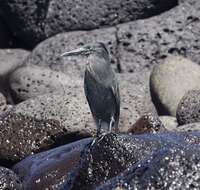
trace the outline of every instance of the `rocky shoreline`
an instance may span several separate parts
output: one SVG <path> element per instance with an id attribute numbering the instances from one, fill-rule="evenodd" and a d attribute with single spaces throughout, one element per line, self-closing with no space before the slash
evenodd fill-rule
<path id="1" fill-rule="evenodd" d="M 169 0 L 165 1 L 155 0 L 110 1 L 100 0 L 83 1 L 75 0 L 44 0 L 40 1 L 32 0 L 1 0 L 0 5 L 0 140 L 0 190 L 89 190 L 96 189 L 100 190 L 159 189 L 200 189 L 200 82 L 200 11 L 200 0 Z M 118 79 L 121 99 L 119 133 L 109 133 L 96 137 L 96 128 L 84 93 L 83 84 L 85 64 L 86 59 L 79 57 L 60 58 L 60 53 L 91 43 L 100 41 L 107 45 L 111 54 L 111 65 Z"/>

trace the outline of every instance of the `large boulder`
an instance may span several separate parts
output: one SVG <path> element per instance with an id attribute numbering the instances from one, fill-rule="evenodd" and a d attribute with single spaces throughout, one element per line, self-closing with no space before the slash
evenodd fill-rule
<path id="1" fill-rule="evenodd" d="M 46 189 L 57 190 L 59 186 L 61 186 L 65 181 L 70 172 L 74 169 L 80 158 L 80 155 L 86 145 L 90 143 L 92 139 L 88 138 L 65 145 L 46 151 L 30 156 L 18 163 L 12 168 L 18 175 L 23 183 L 24 189 L 31 190 L 37 189 L 38 190 L 42 190 Z"/>
<path id="2" fill-rule="evenodd" d="M 62 86 L 60 82 L 61 91 L 48 94 L 37 96 L 20 103 L 15 108 L 15 113 L 20 113 L 24 115 L 34 116 L 38 119 L 55 119 L 61 122 L 66 128 L 69 133 L 86 134 L 93 134 L 94 130 L 96 130 L 89 107 L 84 94 L 83 81 L 80 85 L 75 85 L 70 88 L 70 84 L 65 84 L 69 87 L 62 90 Z M 120 132 L 127 132 L 130 127 L 144 114 L 149 112 L 156 113 L 155 108 L 151 100 L 148 81 L 149 79 L 149 73 L 139 73 L 137 74 L 117 74 L 118 79 L 120 87 L 121 104 L 120 123 Z M 74 79 L 77 77 L 74 77 L 73 81 L 77 81 Z M 55 84 L 59 84 L 58 80 Z M 53 85 L 49 84 L 51 86 Z"/>
<path id="3" fill-rule="evenodd" d="M 110 1 L 102 0 L 82 0 L 84 1 L 76 0 L 70 0 L 66 1 L 62 0 L 44 0 L 40 1 L 34 0 L 3 0 L 1 3 L 1 9 L 4 14 L 4 19 L 5 19 L 15 35 L 26 43 L 29 47 L 33 47 L 39 42 L 55 34 L 60 33 L 65 31 L 78 30 L 92 29 L 107 25 L 116 25 L 116 24 L 129 21 L 148 17 L 162 12 L 169 9 L 177 4 L 177 0 L 167 0 L 164 5 L 160 0 L 131 0 L 133 1 L 115 0 Z"/>
<path id="4" fill-rule="evenodd" d="M 71 136 L 69 136 L 66 130 L 58 121 L 52 120 L 38 120 L 32 117 L 25 116 L 17 114 L 10 112 L 1 115 L 0 122 L 0 159 L 1 165 L 8 166 L 8 167 L 30 155 L 42 151 L 47 150 L 53 147 L 68 143 L 68 142 L 72 141 Z"/>
<path id="5" fill-rule="evenodd" d="M 33 65 L 31 66 L 27 66 L 21 67 L 17 69 L 10 75 L 10 79 L 9 80 L 11 92 L 13 99 L 17 102 L 29 99 L 37 96 L 40 95 L 56 92 L 61 92 L 70 91 L 74 89 L 72 88 L 82 87 L 83 83 L 79 78 L 74 77 L 73 79 L 70 77 L 61 72 L 54 71 L 48 68 L 42 68 L 39 66 Z"/>
<path id="6" fill-rule="evenodd" d="M 121 66 L 122 71 L 127 72 L 137 72 L 138 70 L 151 69 L 153 65 L 157 64 L 162 63 L 165 58 L 170 54 L 177 55 L 182 55 L 188 58 L 197 63 L 200 63 L 200 47 L 199 43 L 200 23 L 200 14 L 199 10 L 200 6 L 200 0 L 188 0 L 183 3 L 167 12 L 151 18 L 134 22 L 118 25 L 118 46 L 119 58 Z M 166 5 L 166 1 L 164 4 Z"/>
<path id="7" fill-rule="evenodd" d="M 53 70 L 62 72 L 72 77 L 77 76 L 83 76 L 85 65 L 85 61 L 84 56 L 76 56 L 64 57 L 64 58 L 60 56 L 63 52 L 72 50 L 88 43 L 103 42 L 107 45 L 112 55 L 111 63 L 116 63 L 113 66 L 116 71 L 117 69 L 116 48 L 117 47 L 116 36 L 116 28 L 105 28 L 105 29 L 89 31 L 79 31 L 62 33 L 54 36 L 42 42 L 34 48 L 34 49 L 24 62 L 27 65 L 36 65 L 52 69 Z"/>
<path id="8" fill-rule="evenodd" d="M 99 185 L 104 183 L 110 179 L 118 175 L 126 169 L 129 168 L 129 169 L 133 166 L 138 162 L 147 158 L 159 150 L 165 148 L 165 149 L 172 148 L 178 150 L 186 148 L 190 149 L 191 145 L 194 149 L 196 146 L 196 152 L 200 151 L 199 146 L 200 133 L 164 133 L 154 134 L 132 135 L 118 135 L 113 133 L 105 134 L 101 136 L 94 140 L 91 144 L 86 147 L 84 152 L 82 153 L 80 162 L 67 179 L 65 185 L 60 189 L 67 190 L 80 190 L 78 189 L 86 190 L 95 189 Z M 165 181 L 165 177 L 161 182 L 164 183 Z M 195 167 L 195 162 L 192 162 L 194 167 Z M 170 171 L 166 170 L 166 172 L 172 172 Z M 165 166 L 168 167 L 167 163 Z"/>
<path id="9" fill-rule="evenodd" d="M 200 89 L 200 66 L 196 64 L 189 60 L 179 56 L 170 56 L 169 58 L 165 60 L 163 64 L 157 65 L 154 68 L 151 74 L 150 79 L 150 88 L 152 96 L 153 101 L 155 104 L 157 109 L 160 114 L 176 116 L 176 112 L 179 102 L 184 95 L 188 90 L 196 89 Z"/>

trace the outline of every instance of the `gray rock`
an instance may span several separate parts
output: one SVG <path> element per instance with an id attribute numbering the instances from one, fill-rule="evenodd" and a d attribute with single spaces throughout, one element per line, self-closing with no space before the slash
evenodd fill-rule
<path id="1" fill-rule="evenodd" d="M 60 91 L 60 92 L 69 91 L 72 89 L 83 85 L 81 80 L 77 78 L 76 77 L 72 78 L 66 75 L 61 72 L 57 72 L 52 70 L 48 68 L 43 68 L 33 65 L 35 66 L 31 66 L 21 67 L 13 72 L 10 76 L 10 81 L 9 81 L 12 93 L 13 99 L 15 99 L 15 101 L 21 101 L 41 95 Z"/>
<path id="2" fill-rule="evenodd" d="M 180 126 L 181 125 L 182 125 L 190 123 L 200 122 L 200 90 L 193 90 L 186 92 L 186 93 L 180 101 L 178 105 L 177 111 L 176 114 L 177 120 Z"/>
<path id="3" fill-rule="evenodd" d="M 150 113 L 156 114 L 156 111 L 151 99 L 149 88 L 149 73 L 145 72 L 142 73 L 138 73 L 132 74 L 127 73 L 125 74 L 120 74 L 116 75 L 118 76 L 120 92 L 121 103 L 120 108 L 120 131 L 123 132 L 127 132 L 138 119 L 146 113 L 152 112 Z"/>
<path id="4" fill-rule="evenodd" d="M 178 124 L 177 121 L 176 117 L 170 116 L 160 116 L 159 118 L 167 130 L 172 131 L 177 131 Z"/>
<path id="5" fill-rule="evenodd" d="M 118 28 L 118 39 L 119 45 L 118 49 L 120 62 L 122 71 L 127 72 L 135 72 L 147 69 L 147 70 L 151 69 L 153 65 L 157 64 L 162 63 L 164 58 L 171 54 L 176 55 L 182 55 L 188 58 L 197 63 L 200 63 L 200 47 L 199 43 L 200 23 L 200 14 L 199 10 L 200 6 L 200 0 L 191 0 L 181 4 L 167 12 L 151 18 L 128 23 L 117 26 Z"/>
<path id="6" fill-rule="evenodd" d="M 75 131 L 79 133 L 93 133 L 96 128 L 93 122 L 89 107 L 84 94 L 83 84 L 81 85 L 72 87 L 64 90 L 66 91 L 62 93 L 42 95 L 29 100 L 23 102 L 17 105 L 15 109 L 15 113 L 20 113 L 24 115 L 34 116 L 38 119 L 55 119 L 61 122 L 66 128 L 70 133 Z M 151 112 L 156 113 L 155 109 L 150 97 L 148 81 L 149 75 L 148 73 L 142 73 L 138 74 L 117 74 L 118 79 L 120 84 L 121 104 L 120 125 L 120 132 L 127 132 L 129 128 L 133 125 L 140 116 L 147 112 Z"/>
<path id="7" fill-rule="evenodd" d="M 0 167 L 0 186 L 1 190 L 23 190 L 23 187 L 20 180 L 19 181 L 19 177 L 11 170 L 3 167 Z"/>
<path id="8" fill-rule="evenodd" d="M 4 19 L 5 19 L 15 35 L 22 40 L 28 45 L 32 47 L 36 45 L 39 42 L 51 36 L 65 31 L 78 30 L 82 30 L 98 28 L 102 26 L 109 25 L 116 25 L 116 24 L 129 21 L 148 17 L 169 9 L 172 7 L 177 5 L 177 0 L 167 0 L 165 5 L 158 0 L 137 0 L 127 1 L 119 0 L 115 1 L 97 0 L 82 0 L 84 1 L 76 0 L 77 1 L 71 0 L 66 1 L 62 0 L 41 1 L 33 0 L 17 0 L 11 1 L 3 0 L 1 3 L 1 9 L 4 13 Z"/>
<path id="9" fill-rule="evenodd" d="M 76 169 L 74 169 L 62 189 L 63 190 L 76 190 L 80 189 L 85 190 L 95 189 L 99 185 L 104 183 L 110 179 L 118 175 L 126 169 L 129 168 L 138 162 L 150 156 L 155 152 L 163 148 L 173 148 L 174 150 L 178 150 L 186 148 L 195 147 L 196 152 L 200 154 L 199 143 L 200 133 L 162 133 L 154 134 L 132 135 L 118 135 L 111 133 L 98 137 L 94 140 L 92 144 L 86 148 L 84 152 L 82 153 L 80 162 Z M 164 183 L 166 179 L 162 178 L 162 183 Z M 172 167 L 175 169 L 174 164 Z M 194 164 L 196 162 L 191 162 Z M 169 173 L 172 171 L 170 169 Z"/>
<path id="10" fill-rule="evenodd" d="M 31 99 L 29 99 L 17 105 L 16 106 L 14 112 L 19 113 L 23 115 L 33 116 L 37 119 L 53 119 L 59 121 L 61 125 L 65 126 L 66 133 L 72 136 L 86 136 L 90 135 L 95 134 L 96 128 L 88 105 L 85 97 L 83 88 L 77 87 L 79 88 L 74 88 L 70 90 L 63 93 L 41 95 Z"/>
<path id="11" fill-rule="evenodd" d="M 10 93 L 8 88 L 9 86 L 9 79 L 8 79 L 11 72 L 15 70 L 15 69 L 23 64 L 23 60 L 28 56 L 29 52 L 25 50 L 19 49 L 1 49 L 0 52 L 0 65 L 1 63 L 0 72 L 0 90 L 6 97 L 8 101 L 8 102 L 12 103 L 12 99 L 10 97 Z"/>
<path id="12" fill-rule="evenodd" d="M 24 116 L 20 114 L 16 114 L 11 112 L 8 112 L 3 115 L 1 115 L 0 120 L 0 160 L 2 165 L 10 167 L 15 163 L 19 161 L 32 154 L 46 150 L 50 148 L 58 146 L 76 140 L 76 138 L 72 136 L 68 136 L 68 133 L 64 127 L 58 121 L 52 120 L 38 120 L 32 117 Z"/>
<path id="13" fill-rule="evenodd" d="M 155 153 L 150 157 L 146 159 L 141 161 L 128 169 L 120 175 L 107 182 L 107 183 L 96 189 L 99 190 L 111 190 L 122 189 L 126 190 L 131 189 L 140 189 L 138 190 L 147 189 L 173 189 L 171 190 L 180 189 L 199 189 L 200 187 L 199 181 L 200 177 L 199 172 L 200 174 L 200 154 L 199 149 L 184 149 L 184 150 L 172 148 L 173 149 L 163 149 Z"/>
<path id="14" fill-rule="evenodd" d="M 24 62 L 27 65 L 36 65 L 49 68 L 55 71 L 59 71 L 73 77 L 76 76 L 83 76 L 85 64 L 86 59 L 82 56 L 61 57 L 60 56 L 63 52 L 72 50 L 81 46 L 85 44 L 97 42 L 97 41 L 104 42 L 109 48 L 112 55 L 112 63 L 118 63 L 115 56 L 116 52 L 116 28 L 108 28 L 106 29 L 97 30 L 89 31 L 79 31 L 59 34 L 40 43 L 32 52 L 27 58 Z M 116 64 L 115 64 L 113 69 L 116 69 Z"/>
<path id="15" fill-rule="evenodd" d="M 87 144 L 91 142 L 92 138 L 88 138 L 69 144 L 65 145 L 40 153 L 30 156 L 18 163 L 12 168 L 18 175 L 22 181 L 24 189 L 34 190 L 32 189 L 42 190 L 46 189 L 57 190 L 59 186 L 61 186 L 65 181 L 68 175 L 74 168 L 80 159 L 80 155 L 83 150 Z"/>
<path id="16" fill-rule="evenodd" d="M 7 104 L 6 99 L 2 93 L 0 93 L 0 113 L 4 112 L 6 110 L 7 106 Z"/>
<path id="17" fill-rule="evenodd" d="M 160 114 L 176 116 L 176 110 L 179 102 L 183 96 L 188 90 L 195 89 L 199 89 L 200 87 L 200 66 L 184 58 L 180 57 L 171 56 L 170 58 L 166 59 L 164 63 L 160 65 L 156 65 L 153 70 L 150 77 L 150 86 L 152 97 L 157 109 Z"/>
<path id="18" fill-rule="evenodd" d="M 25 58 L 28 56 L 29 52 L 29 51 L 21 49 L 1 49 L 0 52 L 0 61 L 1 65 L 0 72 L 0 77 L 5 77 L 7 76 L 18 67 L 22 65 Z"/>
<path id="19" fill-rule="evenodd" d="M 193 123 L 182 125 L 177 127 L 177 131 L 182 132 L 199 132 L 200 130 L 200 124 L 198 121 L 197 123 Z"/>

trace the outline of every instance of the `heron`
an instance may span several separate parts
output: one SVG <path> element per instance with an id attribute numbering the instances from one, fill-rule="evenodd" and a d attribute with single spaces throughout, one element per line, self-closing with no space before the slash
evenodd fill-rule
<path id="1" fill-rule="evenodd" d="M 102 131 L 106 132 L 110 132 L 114 129 L 118 133 L 118 129 L 120 110 L 120 98 L 119 87 L 117 79 L 114 72 L 111 67 L 110 54 L 105 44 L 101 42 L 97 42 L 99 43 L 88 44 L 74 50 L 66 52 L 61 55 L 62 57 L 67 56 L 76 56 L 81 55 L 87 57 L 84 78 L 84 89 L 85 95 L 91 111 L 93 117 L 97 127 L 97 137 Z"/>

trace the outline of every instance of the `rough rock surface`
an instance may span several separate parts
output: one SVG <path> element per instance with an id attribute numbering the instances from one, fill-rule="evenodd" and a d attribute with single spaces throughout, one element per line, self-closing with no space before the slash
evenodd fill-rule
<path id="1" fill-rule="evenodd" d="M 70 90 L 63 93 L 53 94 L 48 94 L 35 97 L 36 98 L 29 99 L 15 106 L 15 113 L 19 113 L 23 115 L 33 116 L 37 119 L 52 119 L 56 120 L 60 122 L 60 124 L 64 126 L 67 133 L 72 136 L 86 136 L 90 135 L 95 134 L 96 129 L 88 104 L 84 95 L 83 88 L 77 87 L 79 88 L 74 88 Z"/>
<path id="2" fill-rule="evenodd" d="M 176 116 L 176 113 L 177 107 L 181 99 L 188 90 L 196 89 L 200 89 L 200 66 L 194 63 L 187 59 L 183 58 L 179 56 L 172 56 L 167 59 L 166 59 L 164 63 L 159 65 L 156 65 L 153 70 L 150 77 L 150 88 L 152 96 L 152 99 L 155 104 L 157 109 L 160 114 Z"/>
<path id="3" fill-rule="evenodd" d="M 133 134 L 152 133 L 161 132 L 162 132 L 166 130 L 164 126 L 158 116 L 158 115 L 150 113 L 146 113 L 146 114 L 139 118 L 136 122 L 128 131 L 129 132 Z"/>
<path id="4" fill-rule="evenodd" d="M 200 90 L 190 90 L 192 91 L 188 91 L 179 102 L 176 114 L 177 120 L 180 126 L 181 125 L 187 124 L 189 123 L 200 122 Z"/>
<path id="5" fill-rule="evenodd" d="M 23 190 L 23 187 L 20 180 L 19 181 L 19 177 L 11 170 L 3 167 L 0 167 L 0 189 L 3 190 Z"/>
<path id="6" fill-rule="evenodd" d="M 94 128 L 96 130 L 89 107 L 84 94 L 83 84 L 69 88 L 65 88 L 65 93 L 50 94 L 42 95 L 25 101 L 17 105 L 15 109 L 15 113 L 20 113 L 24 115 L 34 116 L 38 119 L 55 119 L 61 122 L 65 126 L 69 133 L 71 132 L 86 133 L 90 134 L 94 132 Z M 135 123 L 138 118 L 144 114 L 149 112 L 156 113 L 155 108 L 151 100 L 148 83 L 149 75 L 148 73 L 141 73 L 137 74 L 118 74 L 117 76 L 120 86 L 121 104 L 120 127 L 120 132 L 125 132 Z"/>
<path id="7" fill-rule="evenodd" d="M 122 189 L 126 190 L 131 189 L 188 189 L 186 190 L 193 189 L 200 189 L 199 179 L 200 180 L 199 172 L 200 174 L 200 154 L 199 149 L 182 149 L 184 150 L 178 149 L 173 148 L 171 149 L 164 149 L 159 151 L 155 153 L 150 157 L 140 162 L 127 170 L 120 175 L 98 188 L 98 190 L 111 190 Z"/>
<path id="8" fill-rule="evenodd" d="M 177 127 L 178 125 L 176 117 L 170 116 L 160 116 L 159 118 L 163 124 L 165 126 L 166 130 L 171 131 L 177 131 Z"/>
<path id="9" fill-rule="evenodd" d="M 57 148 L 30 156 L 18 163 L 12 168 L 19 176 L 22 181 L 24 189 L 34 190 L 32 189 L 42 190 L 46 189 L 57 190 L 59 186 L 64 183 L 70 171 L 72 171 L 75 166 L 80 158 L 80 154 L 83 150 L 86 145 L 91 142 L 92 139 L 88 138 L 90 139 L 85 139 L 69 144 L 61 146 Z"/>
<path id="10" fill-rule="evenodd" d="M 85 190 L 94 189 L 99 185 L 105 182 L 111 178 L 116 176 L 127 168 L 130 167 L 139 161 L 151 155 L 156 151 L 162 148 L 175 148 L 175 149 L 179 147 L 183 149 L 191 146 L 195 147 L 199 146 L 200 133 L 167 133 L 135 135 L 118 135 L 111 133 L 98 137 L 89 147 L 85 149 L 85 150 L 81 156 L 81 160 L 77 166 L 77 167 L 71 174 L 62 189 L 65 190 L 76 190 L 81 189 Z"/>
<path id="11" fill-rule="evenodd" d="M 162 63 L 164 58 L 171 54 L 176 55 L 182 55 L 188 58 L 197 63 L 200 63 L 200 47 L 199 43 L 200 23 L 200 11 L 199 13 L 200 5 L 200 0 L 194 0 L 188 1 L 188 0 L 183 3 L 167 12 L 151 18 L 143 20 L 139 20 L 135 22 L 126 23 L 118 26 L 118 30 L 117 34 L 118 38 L 118 49 L 119 55 L 118 55 L 120 62 L 122 71 L 127 72 L 135 72 L 140 71 L 144 69 L 150 69 L 153 65 L 157 64 Z"/>
<path id="12" fill-rule="evenodd" d="M 48 68 L 42 68 L 38 66 L 27 66 L 25 67 L 21 67 L 13 72 L 10 77 L 10 81 L 9 81 L 13 99 L 18 102 L 19 101 L 21 101 L 41 95 L 55 92 L 59 92 L 70 91 L 74 88 L 78 87 L 78 86 L 82 87 L 82 81 L 78 78 L 74 77 L 73 79 L 70 77 L 60 72 L 57 72 L 52 70 Z"/>
<path id="13" fill-rule="evenodd" d="M 0 49 L 0 66 L 1 64 L 0 71 L 0 90 L 6 97 L 8 101 L 8 102 L 12 103 L 12 98 L 11 100 L 9 89 L 8 91 L 9 81 L 9 74 L 18 67 L 22 65 L 23 64 L 23 60 L 28 56 L 29 52 L 29 51 L 24 50 L 20 49 Z"/>
<path id="14" fill-rule="evenodd" d="M 196 122 L 198 123 L 193 123 L 182 125 L 177 127 L 176 131 L 183 132 L 199 132 L 200 130 L 200 122 Z"/>
<path id="15" fill-rule="evenodd" d="M 84 1 L 76 0 L 70 0 L 66 1 L 62 0 L 45 0 L 41 1 L 33 0 L 2 0 L 1 5 L 1 9 L 4 14 L 4 19 L 5 19 L 15 35 L 22 40 L 29 46 L 32 47 L 41 41 L 52 35 L 66 31 L 75 30 L 79 30 L 92 29 L 107 25 L 116 25 L 116 24 L 129 21 L 148 17 L 169 9 L 177 4 L 177 0 L 168 0 L 164 6 L 160 0 L 135 0 L 129 1 L 119 0 L 115 1 L 97 0 L 82 0 Z"/>
<path id="16" fill-rule="evenodd" d="M 104 42 L 108 47 L 112 55 L 111 63 L 117 63 L 116 56 L 115 57 L 116 51 L 116 44 L 117 46 L 116 37 L 116 28 L 105 28 L 105 29 L 89 31 L 79 31 L 63 33 L 59 34 L 48 39 L 42 42 L 37 46 L 35 48 L 27 59 L 23 62 L 27 65 L 37 65 L 49 68 L 53 70 L 63 72 L 69 76 L 83 76 L 85 65 L 85 60 L 83 56 L 60 57 L 60 55 L 66 51 L 69 51 L 80 47 L 89 43 L 100 42 Z M 113 65 L 116 70 L 117 64 Z"/>
<path id="17" fill-rule="evenodd" d="M 18 114 L 8 112 L 1 116 L 0 121 L 0 159 L 1 165 L 8 166 L 10 167 L 13 164 L 21 160 L 29 155 L 54 147 L 61 145 L 65 143 L 70 142 L 72 137 L 68 137 L 66 129 L 60 125 L 58 121 L 50 120 L 37 120 L 31 117 L 25 116 Z"/>

